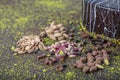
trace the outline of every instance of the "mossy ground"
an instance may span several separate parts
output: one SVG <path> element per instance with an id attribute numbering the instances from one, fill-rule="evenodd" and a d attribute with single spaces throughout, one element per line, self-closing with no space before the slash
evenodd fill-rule
<path id="1" fill-rule="evenodd" d="M 36 59 L 36 58 L 38 54 L 32 53 L 34 54 L 30 54 L 16 55 L 11 49 L 19 39 L 20 38 L 24 35 L 37 34 L 39 34 L 43 27 L 47 26 L 49 24 L 53 21 L 57 21 L 59 23 L 63 23 L 66 27 L 70 26 L 75 28 L 78 24 L 79 25 L 81 14 L 81 0 L 0 0 L 0 80 L 66 80 L 114 80 L 118 80 L 120 75 L 120 55 L 119 50 L 120 52 L 120 48 L 119 46 L 115 49 L 113 49 L 113 54 L 111 57 L 111 66 L 108 66 L 103 70 L 98 71 L 94 73 L 90 73 L 86 74 L 82 73 L 81 70 L 75 69 L 70 66 L 68 66 L 66 70 L 63 72 L 56 72 L 53 66 L 48 67 L 48 66 L 43 65 L 43 61 L 42 60 L 40 61 Z M 65 63 L 69 65 L 71 61 L 75 61 L 71 59 L 67 59 Z M 39 51 L 38 53 L 43 53 Z"/>

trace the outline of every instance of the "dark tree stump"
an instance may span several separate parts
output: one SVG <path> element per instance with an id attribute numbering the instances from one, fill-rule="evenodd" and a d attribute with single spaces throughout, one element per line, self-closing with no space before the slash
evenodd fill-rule
<path id="1" fill-rule="evenodd" d="M 89 32 L 94 32 L 98 34 L 103 34 L 110 37 L 116 38 L 120 38 L 120 0 L 83 0 L 83 24 L 85 25 Z"/>

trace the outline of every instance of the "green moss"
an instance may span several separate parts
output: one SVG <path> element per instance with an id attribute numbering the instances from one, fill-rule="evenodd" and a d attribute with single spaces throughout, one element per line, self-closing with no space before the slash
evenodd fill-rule
<path id="1" fill-rule="evenodd" d="M 75 78 L 76 76 L 75 72 L 70 72 L 68 71 L 65 76 L 65 79 L 67 80 L 71 80 Z"/>
<path id="2" fill-rule="evenodd" d="M 16 27 L 16 25 L 19 26 L 24 27 L 22 26 L 26 26 L 24 25 L 28 22 L 29 18 L 25 17 L 21 17 L 15 20 L 15 24 L 14 27 Z"/>
<path id="3" fill-rule="evenodd" d="M 43 43 L 46 45 L 50 45 L 54 43 L 55 41 L 49 38 L 44 38 Z"/>
<path id="4" fill-rule="evenodd" d="M 0 27 L 3 31 L 6 27 L 5 24 L 1 21 L 0 20 L 0 26 L 2 27 Z"/>
<path id="5" fill-rule="evenodd" d="M 33 76 L 33 79 L 36 79 L 37 77 L 37 75 L 35 73 Z"/>
<path id="6" fill-rule="evenodd" d="M 48 71 L 45 69 L 43 69 L 43 73 L 46 73 Z"/>
<path id="7" fill-rule="evenodd" d="M 36 0 L 35 3 L 35 4 L 38 8 L 40 5 L 43 5 L 52 9 L 53 8 L 58 8 L 63 9 L 67 6 L 61 2 L 63 1 L 61 0 L 56 0 L 58 1 L 54 0 L 40 0 L 42 1 Z"/>

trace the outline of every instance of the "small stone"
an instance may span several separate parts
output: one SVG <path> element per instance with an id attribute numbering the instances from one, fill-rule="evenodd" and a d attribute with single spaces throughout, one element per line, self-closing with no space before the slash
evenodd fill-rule
<path id="1" fill-rule="evenodd" d="M 109 55 L 107 54 L 103 54 L 103 58 L 106 59 L 110 60 L 109 59 Z"/>
<path id="2" fill-rule="evenodd" d="M 85 73 L 89 72 L 89 67 L 88 66 L 84 66 L 83 69 L 84 74 Z"/>
<path id="3" fill-rule="evenodd" d="M 54 34 L 59 33 L 61 32 L 59 30 L 55 30 L 54 33 Z"/>
<path id="4" fill-rule="evenodd" d="M 53 35 L 57 38 L 62 36 L 62 34 L 61 33 L 57 33 Z"/>
<path id="5" fill-rule="evenodd" d="M 49 34 L 53 34 L 53 31 L 50 29 L 49 29 L 45 31 L 47 32 L 45 33 Z"/>
<path id="6" fill-rule="evenodd" d="M 82 64 L 78 64 L 77 68 L 82 69 L 83 69 L 84 66 L 87 66 L 85 64 L 81 63 Z"/>
<path id="7" fill-rule="evenodd" d="M 74 33 L 70 33 L 69 35 L 70 37 L 74 37 Z"/>
<path id="8" fill-rule="evenodd" d="M 38 48 L 41 50 L 47 50 L 47 47 L 41 42 L 40 44 L 39 42 Z"/>
<path id="9" fill-rule="evenodd" d="M 103 63 L 99 60 L 97 60 L 93 63 L 96 64 L 102 65 L 101 64 Z"/>
<path id="10" fill-rule="evenodd" d="M 66 34 L 67 33 L 66 29 L 65 31 L 61 31 L 62 34 Z"/>
<path id="11" fill-rule="evenodd" d="M 69 54 L 73 55 L 77 55 L 75 56 L 79 55 L 79 52 L 72 52 Z"/>
<path id="12" fill-rule="evenodd" d="M 46 36 L 46 32 L 44 31 L 40 33 L 40 37 L 42 37 L 42 38 Z"/>
<path id="13" fill-rule="evenodd" d="M 100 50 L 103 48 L 102 46 L 98 44 L 99 45 L 95 45 L 99 48 L 97 49 Z"/>
<path id="14" fill-rule="evenodd" d="M 76 57 L 76 55 L 69 55 L 70 58 Z"/>
<path id="15" fill-rule="evenodd" d="M 93 50 L 97 51 L 99 49 L 96 45 L 95 47 L 94 45 Z"/>
<path id="16" fill-rule="evenodd" d="M 64 40 L 61 40 L 60 43 L 66 43 L 68 41 Z"/>
<path id="17" fill-rule="evenodd" d="M 107 50 L 103 49 L 101 50 L 103 54 L 107 54 Z"/>
<path id="18" fill-rule="evenodd" d="M 99 69 L 104 69 L 104 67 L 103 66 L 99 64 L 95 64 L 95 66 Z"/>
<path id="19" fill-rule="evenodd" d="M 14 66 L 17 66 L 17 64 L 14 64 Z"/>
<path id="20" fill-rule="evenodd" d="M 60 45 L 60 42 L 55 42 L 55 45 Z"/>
<path id="21" fill-rule="evenodd" d="M 29 51 L 30 50 L 32 46 L 26 46 L 25 49 L 27 51 Z"/>
<path id="22" fill-rule="evenodd" d="M 95 56 L 95 60 L 96 59 L 99 57 L 103 57 L 103 55 L 101 54 L 99 54 Z"/>
<path id="23" fill-rule="evenodd" d="M 55 38 L 54 34 L 47 34 L 49 38 L 53 39 L 51 40 L 56 40 L 56 36 Z"/>
<path id="24" fill-rule="evenodd" d="M 104 60 L 103 57 L 97 57 L 96 60 L 99 61 L 103 61 Z"/>
<path id="25" fill-rule="evenodd" d="M 92 55 L 95 56 L 98 54 L 97 51 L 92 51 Z"/>
<path id="26" fill-rule="evenodd" d="M 97 51 L 98 54 L 102 54 L 102 51 Z"/>
<path id="27" fill-rule="evenodd" d="M 70 29 L 70 32 L 74 32 L 75 30 L 74 29 Z"/>
<path id="28" fill-rule="evenodd" d="M 89 63 L 93 63 L 95 59 L 94 57 L 87 57 L 87 62 Z"/>
<path id="29" fill-rule="evenodd" d="M 79 60 L 76 60 L 76 64 L 82 64 L 83 62 Z"/>
<path id="30" fill-rule="evenodd" d="M 89 62 L 93 62 L 95 59 L 92 55 L 88 55 L 87 58 L 88 63 Z"/>
<path id="31" fill-rule="evenodd" d="M 19 48 L 15 48 L 14 51 L 15 52 L 21 51 L 20 50 Z"/>
<path id="32" fill-rule="evenodd" d="M 60 31 L 65 31 L 66 30 L 63 26 L 62 28 L 61 26 Z"/>
<path id="33" fill-rule="evenodd" d="M 85 32 L 81 32 L 80 35 L 82 38 L 88 38 L 90 36 Z"/>
<path id="34" fill-rule="evenodd" d="M 96 65 L 93 63 L 88 63 L 86 64 L 90 67 Z"/>
<path id="35" fill-rule="evenodd" d="M 57 65 L 56 68 L 56 70 L 61 72 L 62 71 L 64 70 L 63 66 L 59 65 Z"/>
<path id="36" fill-rule="evenodd" d="M 58 28 L 60 28 L 64 26 L 61 24 L 57 24 Z"/>
<path id="37" fill-rule="evenodd" d="M 88 56 L 92 56 L 92 54 L 88 52 L 87 55 Z"/>
<path id="38" fill-rule="evenodd" d="M 64 61 L 65 59 L 64 55 L 63 57 L 62 55 L 60 58 L 61 61 Z"/>
<path id="39" fill-rule="evenodd" d="M 49 65 L 49 61 L 47 61 L 43 62 L 47 65 Z"/>
<path id="40" fill-rule="evenodd" d="M 51 63 L 55 63 L 57 60 L 57 59 L 53 57 L 49 59 L 53 62 Z"/>
<path id="41" fill-rule="evenodd" d="M 51 28 L 54 32 L 54 30 L 58 30 L 59 29 L 57 25 L 53 25 L 52 27 L 51 25 Z"/>
<path id="42" fill-rule="evenodd" d="M 53 63 L 50 59 L 49 64 L 49 65 L 53 65 Z"/>
<path id="43" fill-rule="evenodd" d="M 80 53 L 83 49 L 83 47 L 80 47 L 79 49 Z"/>
<path id="44" fill-rule="evenodd" d="M 106 48 L 109 46 L 107 44 L 103 44 L 103 47 Z"/>
<path id="45" fill-rule="evenodd" d="M 90 72 L 93 72 L 97 70 L 97 67 L 96 66 L 92 66 L 91 68 L 90 66 Z"/>
<path id="46" fill-rule="evenodd" d="M 25 51 L 21 50 L 17 52 L 20 54 L 23 54 L 27 52 Z"/>
<path id="47" fill-rule="evenodd" d="M 77 64 L 73 64 L 73 67 L 76 68 L 77 68 Z"/>
<path id="48" fill-rule="evenodd" d="M 81 56 L 80 61 L 85 62 L 86 62 L 87 58 L 86 60 L 86 57 L 82 57 Z"/>
<path id="49" fill-rule="evenodd" d="M 64 32 L 63 36 L 66 38 L 68 38 L 69 37 L 67 33 L 66 35 Z"/>
<path id="50" fill-rule="evenodd" d="M 18 54 L 16 53 L 12 54 L 15 56 Z"/>
<path id="51" fill-rule="evenodd" d="M 51 28 L 48 27 L 45 27 L 45 31 L 46 31 Z"/>
<path id="52" fill-rule="evenodd" d="M 43 59 L 47 57 L 47 55 L 46 54 L 42 54 L 37 57 L 39 59 Z"/>
<path id="53" fill-rule="evenodd" d="M 73 37 L 69 37 L 70 40 L 74 40 L 74 38 Z"/>
<path id="54" fill-rule="evenodd" d="M 73 52 L 78 52 L 79 50 L 79 48 L 77 47 L 73 47 Z"/>
<path id="55" fill-rule="evenodd" d="M 54 20 L 50 25 L 50 27 L 51 27 L 57 24 Z"/>
<path id="56" fill-rule="evenodd" d="M 64 40 L 66 38 L 62 37 L 58 37 L 58 40 Z"/>

